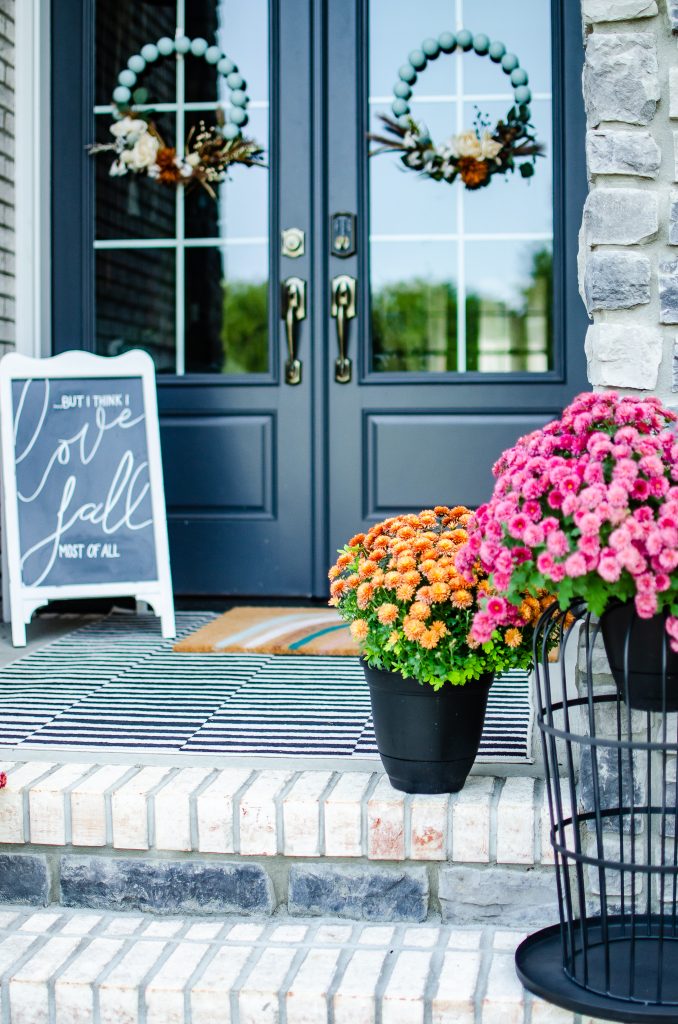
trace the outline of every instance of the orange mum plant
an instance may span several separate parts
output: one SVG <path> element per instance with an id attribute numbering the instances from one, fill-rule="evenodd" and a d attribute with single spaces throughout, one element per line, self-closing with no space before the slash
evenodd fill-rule
<path id="1" fill-rule="evenodd" d="M 539 599 L 526 595 L 519 609 L 494 594 L 478 563 L 464 576 L 454 567 L 457 553 L 467 540 L 467 528 L 474 516 L 465 506 L 441 507 L 391 518 L 350 539 L 328 574 L 331 581 L 331 603 L 351 625 L 351 630 L 369 666 L 410 676 L 439 690 L 447 682 L 458 685 L 483 675 L 532 664 L 532 631 L 544 608 L 554 599 L 544 595 Z M 470 635 L 473 616 L 491 600 L 500 623 L 487 643 L 478 644 Z"/>

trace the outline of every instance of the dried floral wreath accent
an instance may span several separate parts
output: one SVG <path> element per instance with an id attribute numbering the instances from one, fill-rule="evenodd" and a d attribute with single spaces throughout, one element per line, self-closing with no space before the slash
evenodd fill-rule
<path id="1" fill-rule="evenodd" d="M 242 135 L 242 128 L 248 123 L 246 83 L 232 60 L 202 38 L 190 39 L 180 33 L 174 40 L 164 37 L 153 43 L 145 44 L 138 54 L 132 55 L 118 77 L 118 83 L 112 94 L 114 122 L 109 129 L 115 140 L 111 143 L 97 143 L 88 148 L 90 154 L 115 153 L 109 173 L 117 177 L 130 173 L 145 176 L 171 187 L 201 185 L 212 198 L 216 198 L 215 186 L 226 178 L 228 169 L 231 165 L 263 166 L 263 149 L 257 142 Z M 134 107 L 146 105 L 149 90 L 139 86 L 139 80 L 150 64 L 162 57 L 175 56 L 179 61 L 189 54 L 203 58 L 223 76 L 230 91 L 231 108 L 227 115 L 217 109 L 214 125 L 207 126 L 203 120 L 188 133 L 183 154 L 166 144 L 153 119 L 153 110 L 140 111 Z"/>
<path id="2" fill-rule="evenodd" d="M 522 177 L 527 179 L 533 176 L 537 157 L 543 155 L 544 147 L 536 138 L 529 105 L 532 98 L 527 71 L 520 67 L 517 55 L 507 52 L 503 42 L 490 42 L 489 37 L 462 29 L 456 33 L 444 32 L 436 39 L 425 39 L 419 48 L 411 52 L 406 63 L 399 70 L 399 80 L 394 87 L 394 99 L 391 106 L 393 116 L 379 115 L 388 135 L 369 134 L 367 139 L 381 144 L 369 156 L 387 152 L 399 152 L 404 166 L 436 181 L 455 182 L 459 177 L 467 189 L 474 190 L 487 186 L 495 175 L 513 173 L 517 166 Z M 442 54 L 450 54 L 458 48 L 462 51 L 474 50 L 479 56 L 489 56 L 509 77 L 514 90 L 514 103 L 505 116 L 494 125 L 478 113 L 472 129 L 453 136 L 436 146 L 424 125 L 418 124 L 411 116 L 409 102 L 419 72 L 425 70 L 427 63 Z"/>

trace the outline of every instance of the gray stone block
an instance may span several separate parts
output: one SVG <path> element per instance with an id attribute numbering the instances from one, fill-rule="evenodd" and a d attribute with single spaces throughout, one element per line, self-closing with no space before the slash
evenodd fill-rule
<path id="1" fill-rule="evenodd" d="M 645 17 L 655 16 L 658 12 L 656 0 L 582 0 L 582 14 L 586 23 L 610 22 Z"/>
<path id="2" fill-rule="evenodd" d="M 60 859 L 61 902 L 66 906 L 99 909 L 152 911 L 159 914 L 213 914 L 270 915 L 274 909 L 273 885 L 266 871 L 258 864 L 228 863 L 209 861 L 171 861 L 67 855 Z"/>
<path id="3" fill-rule="evenodd" d="M 678 0 L 667 0 L 667 13 L 670 27 L 673 32 L 678 32 Z"/>
<path id="4" fill-rule="evenodd" d="M 0 902 L 34 905 L 46 905 L 49 901 L 49 882 L 47 864 L 45 856 L 25 854 L 26 855 L 0 854 Z"/>
<path id="5" fill-rule="evenodd" d="M 634 756 L 632 772 L 627 752 L 623 752 L 620 772 L 618 762 L 618 752 L 613 748 L 599 747 L 595 756 L 600 811 L 631 807 L 631 792 L 635 807 L 641 806 L 644 799 L 644 769 L 638 758 Z M 579 805 L 582 813 L 594 812 L 594 756 L 590 747 L 586 746 L 581 750 L 579 785 Z M 620 833 L 620 824 L 618 816 L 603 816 L 602 825 L 604 831 Z M 630 815 L 623 815 L 621 826 L 625 833 L 631 830 Z M 587 828 L 595 833 L 596 823 L 594 818 L 587 822 Z M 642 819 L 636 814 L 636 831 L 642 829 Z"/>
<path id="6" fill-rule="evenodd" d="M 589 245 L 614 244 L 627 245 L 647 242 L 656 237 L 659 228 L 658 203 L 655 193 L 634 188 L 601 188 L 594 189 L 588 196 L 584 208 L 584 222 L 586 234 L 586 240 Z"/>
<path id="7" fill-rule="evenodd" d="M 670 194 L 669 217 L 668 242 L 672 245 L 678 245 L 678 192 L 673 190 Z"/>
<path id="8" fill-rule="evenodd" d="M 650 262 L 647 257 L 634 253 L 594 252 L 588 256 L 586 263 L 585 278 L 585 291 L 588 310 L 631 308 L 638 305 L 650 303 Z"/>
<path id="9" fill-rule="evenodd" d="M 402 921 L 420 922 L 427 918 L 429 894 L 428 876 L 425 868 L 384 868 L 376 866 L 344 866 L 332 864 L 292 865 L 290 871 L 288 909 L 290 914 L 309 916 L 332 916 L 367 921 L 397 922 Z"/>
<path id="10" fill-rule="evenodd" d="M 659 369 L 662 359 L 662 339 L 659 329 L 634 325 L 600 324 L 588 327 L 585 343 L 589 381 L 593 386 L 624 387 L 650 390 L 656 387 Z M 607 671 L 607 661 L 603 652 L 604 664 L 601 669 L 598 664 L 600 657 L 596 650 L 593 668 L 594 674 Z"/>
<path id="11" fill-rule="evenodd" d="M 660 305 L 660 322 L 666 324 L 678 324 L 678 260 L 669 260 L 658 263 L 658 281 Z"/>
<path id="12" fill-rule="evenodd" d="M 676 782 L 667 781 L 665 789 L 666 814 L 664 822 L 664 832 L 665 836 L 671 838 L 675 837 L 676 833 L 677 801 L 677 791 Z M 656 826 L 661 829 L 661 817 L 656 817 Z"/>
<path id="13" fill-rule="evenodd" d="M 596 33 L 587 38 L 583 85 L 587 117 L 592 127 L 604 121 L 615 121 L 645 126 L 653 119 L 660 96 L 659 72 L 655 36 L 651 33 Z"/>
<path id="14" fill-rule="evenodd" d="M 649 132 L 645 131 L 636 132 L 608 130 L 590 130 L 587 134 L 587 161 L 590 175 L 631 175 L 650 178 L 656 178 L 661 162 L 661 149 Z"/>
<path id="15" fill-rule="evenodd" d="M 546 868 L 469 867 L 456 865 L 441 868 L 439 879 L 439 896 L 443 921 L 450 924 L 468 926 L 492 923 L 505 927 L 534 928 L 558 921 L 556 880 L 554 870 Z"/>

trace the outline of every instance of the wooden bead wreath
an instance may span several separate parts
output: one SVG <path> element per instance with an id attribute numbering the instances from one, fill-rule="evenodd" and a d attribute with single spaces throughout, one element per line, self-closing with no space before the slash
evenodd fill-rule
<path id="1" fill-rule="evenodd" d="M 246 83 L 234 62 L 217 47 L 200 38 L 190 39 L 183 34 L 173 39 L 164 36 L 155 43 L 147 43 L 127 61 L 127 66 L 118 74 L 118 83 L 112 94 L 114 121 L 110 128 L 115 141 L 108 144 L 96 144 L 89 147 L 90 153 L 114 152 L 115 156 L 109 172 L 112 176 L 123 176 L 129 173 L 145 176 L 171 187 L 200 185 L 215 199 L 216 194 L 214 186 L 223 181 L 230 165 L 262 166 L 263 149 L 254 141 L 243 136 L 242 130 L 248 122 Z M 226 116 L 221 110 L 216 111 L 216 124 L 208 127 L 203 120 L 189 131 L 183 155 L 166 145 L 152 117 L 152 112 L 139 112 L 133 104 L 144 104 L 148 96 L 147 89 L 139 87 L 139 80 L 149 66 L 158 60 L 173 55 L 180 58 L 190 55 L 206 60 L 224 78 L 230 92 L 231 108 Z"/>
<path id="2" fill-rule="evenodd" d="M 530 123 L 530 103 L 532 98 L 527 71 L 520 67 L 517 55 L 508 52 L 501 41 L 491 42 L 488 36 L 462 29 L 455 33 L 445 31 L 437 39 L 429 38 L 409 54 L 408 61 L 399 68 L 399 79 L 393 88 L 392 116 L 379 115 L 389 134 L 385 136 L 370 134 L 367 138 L 381 144 L 370 156 L 385 152 L 398 152 L 405 167 L 434 180 L 454 183 L 459 177 L 467 189 L 474 190 L 488 185 L 496 174 L 505 175 L 518 169 L 523 178 L 530 178 L 534 173 L 536 157 L 543 154 L 544 146 L 536 140 L 534 127 Z M 451 137 L 441 145 L 434 145 L 424 125 L 416 124 L 411 115 L 409 101 L 419 73 L 424 71 L 429 61 L 435 60 L 440 54 L 451 54 L 457 49 L 466 52 L 473 50 L 478 56 L 487 56 L 510 77 L 515 102 L 505 117 L 493 127 L 478 114 L 473 129 Z"/>

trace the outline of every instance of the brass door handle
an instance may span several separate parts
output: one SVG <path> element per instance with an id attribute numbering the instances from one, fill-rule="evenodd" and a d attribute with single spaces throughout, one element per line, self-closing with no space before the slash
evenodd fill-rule
<path id="1" fill-rule="evenodd" d="M 332 279 L 332 296 L 331 315 L 337 322 L 338 357 L 335 362 L 335 379 L 337 383 L 345 384 L 351 382 L 352 368 L 351 360 L 348 356 L 348 321 L 356 317 L 356 280 L 352 276 L 341 274 Z"/>
<path id="2" fill-rule="evenodd" d="M 297 277 L 289 277 L 282 283 L 281 300 L 281 317 L 285 322 L 285 327 L 288 355 L 285 365 L 285 382 L 289 385 L 296 385 L 302 382 L 302 364 L 297 355 L 297 324 L 306 318 L 306 282 Z"/>

